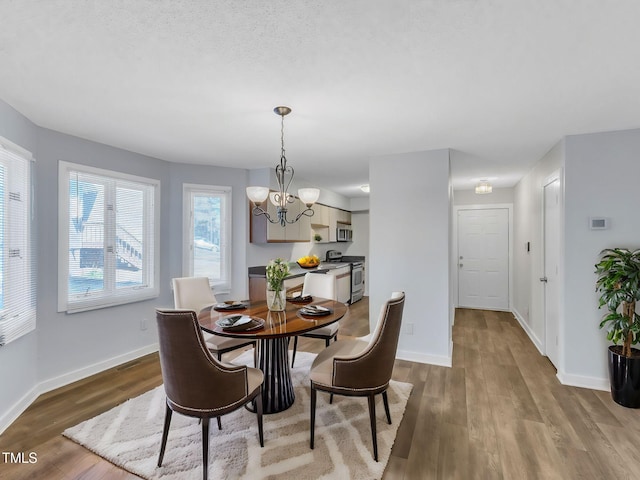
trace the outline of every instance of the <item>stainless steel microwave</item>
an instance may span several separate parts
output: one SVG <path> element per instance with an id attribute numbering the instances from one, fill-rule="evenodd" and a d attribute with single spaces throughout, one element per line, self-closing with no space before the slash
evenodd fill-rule
<path id="1" fill-rule="evenodd" d="M 345 242 L 352 241 L 352 231 L 350 227 L 337 227 L 337 235 L 336 237 L 338 242 Z"/>

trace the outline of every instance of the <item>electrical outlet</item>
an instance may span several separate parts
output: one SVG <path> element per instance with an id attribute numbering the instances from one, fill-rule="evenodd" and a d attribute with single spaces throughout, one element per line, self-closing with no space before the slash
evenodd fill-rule
<path id="1" fill-rule="evenodd" d="M 140 329 L 143 331 L 147 330 L 147 320 L 146 318 L 142 318 L 140 321 Z"/>
<path id="2" fill-rule="evenodd" d="M 413 323 L 407 323 L 403 325 L 404 334 L 409 335 L 413 335 Z"/>

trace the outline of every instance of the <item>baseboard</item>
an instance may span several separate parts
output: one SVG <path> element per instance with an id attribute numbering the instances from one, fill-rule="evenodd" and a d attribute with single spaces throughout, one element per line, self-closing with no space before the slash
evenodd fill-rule
<path id="1" fill-rule="evenodd" d="M 37 384 L 20 399 L 4 414 L 0 418 L 0 434 L 2 434 L 36 399 L 40 395 Z"/>
<path id="2" fill-rule="evenodd" d="M 159 346 L 157 342 L 130 352 L 81 368 L 60 376 L 38 383 L 17 402 L 11 407 L 9 411 L 0 417 L 0 434 L 14 422 L 40 395 L 83 379 L 106 370 L 151 353 L 158 351 Z"/>
<path id="3" fill-rule="evenodd" d="M 38 387 L 39 395 L 80 380 L 95 374 L 151 353 L 158 351 L 159 346 L 157 342 L 130 352 L 110 358 L 105 360 L 82 368 L 39 383 Z"/>
<path id="4" fill-rule="evenodd" d="M 591 389 L 593 390 L 610 391 L 610 383 L 608 378 L 589 377 L 585 376 L 568 374 L 564 372 L 558 371 L 557 375 L 556 375 L 561 384 L 571 386 Z"/>
<path id="5" fill-rule="evenodd" d="M 541 355 L 546 356 L 542 343 L 538 337 L 537 337 L 533 331 L 525 321 L 523 316 L 515 309 L 513 308 L 512 313 L 518 322 L 530 339 L 536 348 L 537 348 Z"/>
<path id="6" fill-rule="evenodd" d="M 398 350 L 396 356 L 397 359 L 415 362 L 420 363 L 429 364 L 448 367 L 452 367 L 452 359 L 451 355 L 447 356 L 429 355 L 410 351 Z"/>

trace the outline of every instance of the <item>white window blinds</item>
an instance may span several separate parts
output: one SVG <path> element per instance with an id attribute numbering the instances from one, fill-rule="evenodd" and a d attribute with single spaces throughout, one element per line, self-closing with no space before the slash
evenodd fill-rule
<path id="1" fill-rule="evenodd" d="M 32 206 L 31 167 L 32 155 L 0 137 L 0 347 L 35 329 L 36 323 L 36 316 L 34 240 Z"/>
<path id="2" fill-rule="evenodd" d="M 157 232 L 158 218 L 157 204 L 159 181 L 89 167 L 61 162 L 60 167 L 60 241 L 61 249 L 59 257 L 61 277 L 60 287 L 59 310 L 71 312 L 105 307 L 155 297 L 158 293 L 157 268 L 158 236 Z"/>

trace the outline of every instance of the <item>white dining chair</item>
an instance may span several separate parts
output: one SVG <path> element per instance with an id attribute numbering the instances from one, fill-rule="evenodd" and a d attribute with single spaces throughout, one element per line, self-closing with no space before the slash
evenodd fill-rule
<path id="1" fill-rule="evenodd" d="M 187 310 L 193 310 L 198 314 L 203 308 L 217 304 L 215 295 L 212 291 L 207 277 L 181 277 L 172 279 L 173 290 L 174 294 L 174 304 L 176 309 Z M 247 346 L 252 345 L 254 349 L 254 366 L 255 364 L 255 352 L 256 342 L 252 340 L 225 337 L 202 331 L 208 349 L 217 356 L 218 360 L 222 360 L 222 354 Z"/>
<path id="2" fill-rule="evenodd" d="M 327 299 L 337 300 L 336 285 L 336 277 L 330 274 L 310 273 L 305 274 L 302 296 L 310 295 L 314 297 L 329 298 Z M 339 327 L 339 322 L 335 322 L 331 324 L 300 335 L 304 337 L 320 339 L 324 339 L 327 348 L 332 340 L 336 341 Z M 291 367 L 293 368 L 297 349 L 298 335 L 294 339 Z"/>

